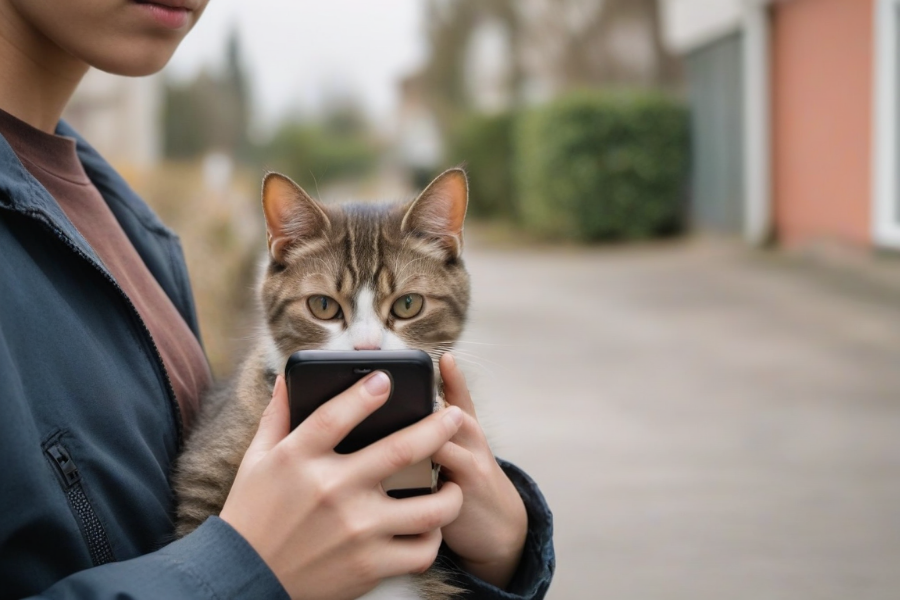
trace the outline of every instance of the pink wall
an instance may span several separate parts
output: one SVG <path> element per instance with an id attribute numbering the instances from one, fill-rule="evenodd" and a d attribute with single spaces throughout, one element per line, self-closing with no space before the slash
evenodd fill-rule
<path id="1" fill-rule="evenodd" d="M 795 246 L 824 240 L 870 246 L 872 93 L 874 0 L 787 0 L 772 5 L 773 136 L 773 197 L 776 234 L 783 245 Z"/>

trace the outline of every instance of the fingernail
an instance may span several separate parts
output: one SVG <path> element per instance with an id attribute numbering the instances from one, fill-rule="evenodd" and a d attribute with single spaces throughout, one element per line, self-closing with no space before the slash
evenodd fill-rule
<path id="1" fill-rule="evenodd" d="M 458 426 L 462 423 L 463 417 L 462 411 L 456 406 L 448 408 L 444 418 L 453 424 Z"/>
<path id="2" fill-rule="evenodd" d="M 387 392 L 390 388 L 390 378 L 382 371 L 378 371 L 371 376 L 365 381 L 364 386 L 367 391 L 374 396 L 375 395 L 381 395 Z"/>
<path id="3" fill-rule="evenodd" d="M 455 357 L 450 353 L 445 354 L 448 358 L 449 365 L 447 366 L 454 367 L 455 365 Z"/>

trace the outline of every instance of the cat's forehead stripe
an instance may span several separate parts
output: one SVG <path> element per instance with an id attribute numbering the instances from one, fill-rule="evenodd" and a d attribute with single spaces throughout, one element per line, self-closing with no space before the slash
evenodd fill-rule
<path id="1" fill-rule="evenodd" d="M 382 263 L 380 238 L 381 236 L 381 227 L 372 227 L 372 234 L 373 260 L 375 267 L 372 279 L 373 284 L 377 285 L 377 272 Z"/>
<path id="2" fill-rule="evenodd" d="M 345 235 L 344 240 L 344 250 L 345 254 L 344 258 L 345 266 L 345 273 L 347 273 L 349 277 L 349 289 L 356 289 L 358 279 L 355 264 L 355 251 L 352 230 L 349 230 Z"/>
<path id="3" fill-rule="evenodd" d="M 350 289 L 357 290 L 362 286 L 369 284 L 377 290 L 381 292 L 380 275 L 384 266 L 385 253 L 389 252 L 385 246 L 385 220 L 388 215 L 382 210 L 376 210 L 371 207 L 355 206 L 347 209 L 345 226 L 347 239 L 344 244 L 346 268 L 350 276 Z"/>

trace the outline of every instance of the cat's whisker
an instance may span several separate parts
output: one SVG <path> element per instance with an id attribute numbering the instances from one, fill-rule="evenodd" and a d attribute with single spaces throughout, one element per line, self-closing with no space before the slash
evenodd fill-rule
<path id="1" fill-rule="evenodd" d="M 426 351 L 436 362 L 445 352 L 450 351 L 459 362 L 470 365 L 474 365 L 487 370 L 489 364 L 491 368 L 504 369 L 505 367 L 499 363 L 490 360 L 470 352 L 462 351 L 458 349 L 449 349 L 438 347 L 433 350 Z"/>
<path id="2" fill-rule="evenodd" d="M 460 355 L 453 355 L 460 362 L 467 362 L 471 364 L 476 364 L 476 363 L 480 366 L 484 366 L 488 365 L 492 368 L 501 369 L 506 368 L 499 363 L 485 359 L 483 357 Z"/>
<path id="3" fill-rule="evenodd" d="M 461 344 L 465 344 L 482 345 L 489 346 L 510 347 L 515 346 L 515 344 L 505 343 L 481 342 L 473 340 L 463 339 L 457 340 L 443 340 L 436 343 L 443 343 L 456 345 Z"/>
<path id="4" fill-rule="evenodd" d="M 440 343 L 435 345 L 435 348 L 440 350 L 444 352 L 449 352 L 455 355 L 465 355 L 480 356 L 472 351 L 456 347 L 453 343 Z"/>

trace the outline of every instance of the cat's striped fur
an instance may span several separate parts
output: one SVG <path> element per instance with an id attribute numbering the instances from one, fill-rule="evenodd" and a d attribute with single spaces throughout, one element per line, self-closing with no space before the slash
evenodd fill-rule
<path id="1" fill-rule="evenodd" d="M 321 204 L 284 176 L 269 173 L 263 184 L 263 201 L 271 252 L 258 289 L 262 320 L 251 350 L 231 384 L 205 397 L 200 417 L 177 464 L 173 482 L 177 498 L 177 536 L 187 535 L 209 516 L 220 512 L 243 456 L 257 428 L 260 417 L 272 394 L 275 374 L 283 371 L 288 355 L 301 349 L 423 349 L 436 360 L 460 337 L 469 305 L 469 279 L 460 256 L 468 186 L 463 170 L 452 169 L 439 176 L 415 201 L 403 204 Z M 440 574 L 432 570 L 421 576 L 387 582 L 363 598 L 406 597 L 401 590 L 412 587 L 417 598 L 442 599 L 451 597 L 455 589 L 443 583 Z M 420 314 L 404 320 L 391 312 L 393 303 L 409 294 L 419 294 L 425 299 Z M 311 311 L 310 299 L 322 296 L 338 302 L 342 318 L 320 319 Z"/>

